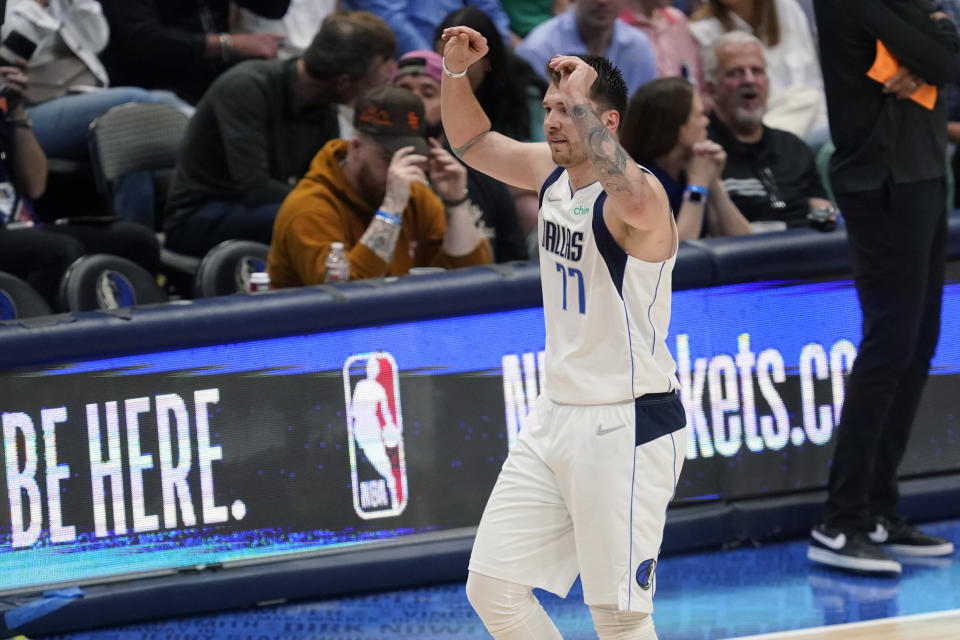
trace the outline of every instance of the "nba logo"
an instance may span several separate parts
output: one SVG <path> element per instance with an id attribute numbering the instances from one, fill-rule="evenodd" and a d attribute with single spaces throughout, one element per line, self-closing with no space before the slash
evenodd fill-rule
<path id="1" fill-rule="evenodd" d="M 344 365 L 343 372 L 347 427 L 354 509 L 359 517 L 366 519 L 396 516 L 402 513 L 407 503 L 408 494 L 397 367 L 395 360 L 389 353 L 382 351 L 351 356 Z"/>

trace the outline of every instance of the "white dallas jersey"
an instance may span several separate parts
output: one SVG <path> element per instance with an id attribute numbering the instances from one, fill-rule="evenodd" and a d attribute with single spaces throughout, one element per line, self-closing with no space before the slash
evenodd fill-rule
<path id="1" fill-rule="evenodd" d="M 541 189 L 538 230 L 541 279 L 546 327 L 545 394 L 558 404 L 598 405 L 625 402 L 648 393 L 664 393 L 680 388 L 675 375 L 676 365 L 665 343 L 671 310 L 671 277 L 676 255 L 676 238 L 672 255 L 667 261 L 651 263 L 630 256 L 615 242 L 604 221 L 603 208 L 607 195 L 598 181 L 573 192 L 566 171 L 558 167 L 547 179 Z"/>

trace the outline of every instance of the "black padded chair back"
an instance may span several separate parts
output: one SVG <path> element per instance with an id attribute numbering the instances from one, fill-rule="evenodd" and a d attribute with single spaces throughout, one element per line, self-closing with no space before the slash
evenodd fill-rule
<path id="1" fill-rule="evenodd" d="M 72 264 L 63 277 L 60 288 L 60 306 L 66 311 L 108 310 L 137 305 L 164 302 L 168 301 L 168 296 L 158 285 L 155 279 L 146 269 L 127 259 L 107 254 L 92 254 L 80 258 Z"/>
<path id="2" fill-rule="evenodd" d="M 194 297 L 208 297 L 248 291 L 251 273 L 265 271 L 269 246 L 261 243 L 243 240 L 228 240 L 219 244 L 208 252 L 201 261 L 194 282 Z"/>
<path id="3" fill-rule="evenodd" d="M 116 179 L 134 172 L 172 170 L 176 164 L 180 145 L 190 119 L 184 113 L 169 105 L 149 103 L 127 103 L 111 108 L 91 123 L 88 137 L 92 170 L 97 188 L 110 207 L 114 209 L 113 184 Z M 164 194 L 154 198 L 156 203 L 162 203 Z M 123 211 L 112 211 L 123 217 Z M 155 217 L 159 217 L 159 211 L 154 210 Z"/>
<path id="4" fill-rule="evenodd" d="M 113 189 L 114 181 L 123 176 L 139 171 L 151 171 L 155 174 L 171 173 L 176 165 L 180 147 L 190 119 L 183 113 L 170 105 L 147 103 L 127 103 L 111 108 L 91 123 L 88 138 L 93 172 L 98 191 L 106 201 L 114 214 L 124 217 L 126 212 L 117 210 Z M 199 260 L 163 249 L 161 257 L 162 270 L 178 291 L 190 291 Z M 160 229 L 166 193 L 161 189 L 153 193 L 153 227 Z"/>
<path id="5" fill-rule="evenodd" d="M 5 272 L 0 272 L 0 321 L 42 316 L 51 314 L 50 307 L 40 294 L 28 283 L 13 275 Z"/>
<path id="6" fill-rule="evenodd" d="M 170 105 L 147 103 L 128 103 L 111 108 L 91 123 L 89 140 L 98 180 L 111 181 L 133 172 L 173 168 L 176 164 L 178 151 L 189 120 L 185 114 Z"/>

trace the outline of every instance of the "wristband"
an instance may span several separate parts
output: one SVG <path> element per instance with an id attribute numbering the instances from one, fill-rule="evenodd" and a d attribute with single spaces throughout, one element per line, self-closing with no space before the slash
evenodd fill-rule
<path id="1" fill-rule="evenodd" d="M 461 78 L 465 76 L 467 72 L 466 69 L 459 73 L 453 73 L 446 67 L 445 63 L 445 59 L 442 59 L 441 65 L 443 71 L 446 76 L 453 78 Z"/>
<path id="2" fill-rule="evenodd" d="M 690 184 L 686 186 L 684 193 L 684 198 L 689 201 L 696 203 L 701 203 L 706 199 L 708 192 L 706 188 L 701 185 L 695 184 Z"/>
<path id="3" fill-rule="evenodd" d="M 375 215 L 375 219 L 379 219 L 389 224 L 397 226 L 401 226 L 402 221 L 400 215 L 388 213 L 381 210 L 378 210 Z"/>
<path id="4" fill-rule="evenodd" d="M 32 120 L 28 117 L 24 117 L 22 118 L 9 118 L 8 122 L 12 127 L 17 128 L 32 129 Z"/>

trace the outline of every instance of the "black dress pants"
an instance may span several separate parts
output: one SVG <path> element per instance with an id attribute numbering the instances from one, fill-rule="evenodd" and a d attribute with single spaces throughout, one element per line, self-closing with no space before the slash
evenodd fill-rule
<path id="1" fill-rule="evenodd" d="M 221 242 L 238 239 L 254 241 L 269 245 L 271 241 L 274 221 L 281 204 L 280 202 L 254 204 L 220 201 L 211 201 L 179 219 L 176 224 L 167 227 L 165 246 L 172 251 L 201 258 Z"/>
<path id="2" fill-rule="evenodd" d="M 854 271 L 854 277 L 863 317 L 863 338 L 847 384 L 828 487 L 825 523 L 830 527 L 866 531 L 872 530 L 874 517 L 893 514 L 898 499 L 897 470 L 902 459 L 939 336 L 947 234 L 944 179 L 894 185 L 875 191 L 836 194 L 846 224 Z"/>

